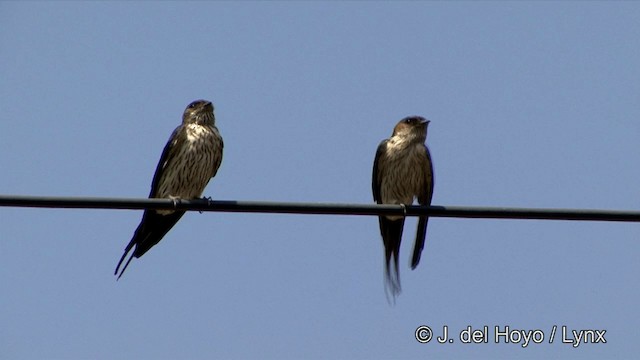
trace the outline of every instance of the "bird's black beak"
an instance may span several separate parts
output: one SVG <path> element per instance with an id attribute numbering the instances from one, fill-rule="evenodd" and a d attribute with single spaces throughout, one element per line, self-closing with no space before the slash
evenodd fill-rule
<path id="1" fill-rule="evenodd" d="M 421 119 L 421 124 L 425 126 L 427 126 L 430 122 L 430 120 L 424 119 L 422 121 Z"/>

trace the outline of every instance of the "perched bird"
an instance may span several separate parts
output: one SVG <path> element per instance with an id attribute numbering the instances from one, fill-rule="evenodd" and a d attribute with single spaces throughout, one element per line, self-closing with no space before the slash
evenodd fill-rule
<path id="1" fill-rule="evenodd" d="M 223 152 L 223 141 L 215 124 L 214 108 L 211 102 L 204 100 L 196 100 L 187 106 L 183 114 L 182 124 L 174 130 L 163 151 L 152 181 L 149 198 L 195 199 L 201 196 L 210 179 L 215 176 L 221 164 Z M 160 241 L 185 213 L 185 211 L 161 210 L 152 210 L 148 209 L 144 211 L 142 219 L 118 264 L 114 274 L 118 274 L 120 267 L 128 253 L 136 246 L 117 279 L 122 276 L 133 257 L 139 258 Z"/>
<path id="2" fill-rule="evenodd" d="M 420 116 L 409 116 L 399 121 L 394 128 L 392 136 L 388 139 L 382 141 L 378 146 L 373 166 L 372 183 L 373 199 L 379 204 L 412 204 L 415 197 L 420 205 L 430 205 L 432 199 L 434 182 L 432 161 L 430 153 L 425 143 L 429 121 Z M 379 216 L 379 224 L 385 250 L 385 291 L 390 291 L 393 298 L 399 294 L 401 289 L 398 265 L 398 259 L 405 217 L 399 216 Z M 428 216 L 420 216 L 411 264 L 411 268 L 415 269 L 419 263 L 426 236 Z"/>

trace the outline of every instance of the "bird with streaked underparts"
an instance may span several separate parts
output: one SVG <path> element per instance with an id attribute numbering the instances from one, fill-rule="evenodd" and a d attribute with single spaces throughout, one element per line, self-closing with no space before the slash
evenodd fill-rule
<path id="1" fill-rule="evenodd" d="M 215 176 L 221 164 L 223 153 L 223 140 L 215 124 L 214 108 L 211 102 L 206 100 L 197 100 L 189 104 L 183 113 L 182 122 L 173 132 L 162 153 L 153 178 L 149 198 L 194 199 L 201 196 L 210 179 Z M 148 209 L 144 211 L 142 219 L 119 262 L 114 273 L 119 279 L 127 268 L 133 257 L 139 258 L 160 241 L 185 213 L 185 211 L 171 210 L 156 210 Z M 119 270 L 124 260 L 133 249 L 133 252 L 118 275 Z"/>
<path id="2" fill-rule="evenodd" d="M 430 121 L 420 116 L 409 116 L 399 121 L 395 127 L 391 137 L 382 141 L 378 146 L 373 166 L 372 181 L 373 199 L 379 204 L 400 204 L 411 205 L 416 197 L 419 204 L 429 206 L 432 200 L 434 183 L 433 168 L 430 152 L 425 144 L 428 126 Z M 379 216 L 379 225 L 385 252 L 385 292 L 394 299 L 401 291 L 398 260 L 405 218 L 401 216 Z M 418 225 L 411 263 L 411 268 L 415 269 L 419 263 L 426 236 L 428 216 L 419 216 Z"/>

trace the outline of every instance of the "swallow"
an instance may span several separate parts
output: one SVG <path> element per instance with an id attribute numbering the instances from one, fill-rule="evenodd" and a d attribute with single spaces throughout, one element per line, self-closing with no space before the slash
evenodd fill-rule
<path id="1" fill-rule="evenodd" d="M 428 126 L 430 121 L 420 116 L 409 116 L 399 121 L 395 127 L 391 137 L 382 141 L 377 149 L 373 166 L 372 181 L 372 189 L 374 201 L 379 204 L 400 204 L 411 205 L 416 197 L 420 205 L 429 206 L 432 200 L 434 184 L 433 166 L 431 156 L 428 148 L 425 144 Z M 398 260 L 405 218 L 401 216 L 379 216 L 379 225 L 385 251 L 385 292 L 395 298 L 401 291 Z M 428 221 L 428 216 L 419 216 L 417 232 L 410 267 L 414 269 L 418 266 L 425 241 Z"/>
<path id="2" fill-rule="evenodd" d="M 189 104 L 183 113 L 182 122 L 173 132 L 163 150 L 152 181 L 149 198 L 194 199 L 201 196 L 210 179 L 215 176 L 222 162 L 223 150 L 223 140 L 215 124 L 214 108 L 211 102 L 206 100 L 196 100 Z M 126 248 L 115 270 L 114 275 L 118 275 L 118 279 L 122 276 L 133 257 L 139 258 L 160 241 L 179 220 L 184 215 L 185 211 L 170 210 L 158 210 L 146 209 L 143 214 L 142 219 Z M 119 270 L 123 262 L 132 249 L 133 251 L 119 274 Z"/>

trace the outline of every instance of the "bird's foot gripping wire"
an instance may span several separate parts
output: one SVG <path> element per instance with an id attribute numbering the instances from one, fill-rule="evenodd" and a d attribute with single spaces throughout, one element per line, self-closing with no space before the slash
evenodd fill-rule
<path id="1" fill-rule="evenodd" d="M 169 196 L 169 199 L 172 201 L 174 210 L 178 210 L 177 209 L 180 202 L 180 198 L 179 197 Z"/>
<path id="2" fill-rule="evenodd" d="M 207 201 L 208 204 L 206 205 L 210 206 L 211 205 L 211 201 L 213 201 L 212 197 L 208 196 L 204 196 L 200 199 Z M 202 214 L 203 212 L 204 211 L 200 210 L 199 213 Z"/>

